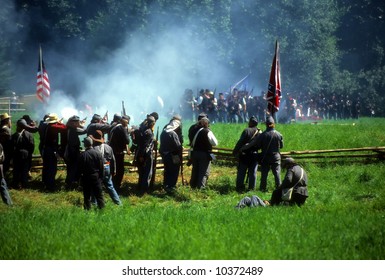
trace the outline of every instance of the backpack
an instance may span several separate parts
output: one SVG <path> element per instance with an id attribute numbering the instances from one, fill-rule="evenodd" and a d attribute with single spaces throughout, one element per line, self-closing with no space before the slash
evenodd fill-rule
<path id="1" fill-rule="evenodd" d="M 131 136 L 133 145 L 138 146 L 142 141 L 144 133 L 147 128 L 146 122 L 145 121 L 141 123 L 139 127 L 137 126 L 133 126 L 131 132 Z"/>

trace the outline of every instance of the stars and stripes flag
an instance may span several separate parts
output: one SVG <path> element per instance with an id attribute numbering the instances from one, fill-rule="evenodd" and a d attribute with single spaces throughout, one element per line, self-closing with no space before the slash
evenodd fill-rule
<path id="1" fill-rule="evenodd" d="M 279 110 L 279 108 L 281 97 L 281 82 L 280 71 L 279 50 L 279 46 L 278 41 L 276 41 L 274 58 L 272 63 L 269 82 L 267 96 L 266 94 L 267 105 L 267 109 L 270 114 L 273 115 Z"/>
<path id="2" fill-rule="evenodd" d="M 50 96 L 50 84 L 47 71 L 46 71 L 42 55 L 42 49 L 40 46 L 39 51 L 39 59 L 37 75 L 37 82 L 36 95 L 39 100 L 44 103 L 47 102 Z"/>

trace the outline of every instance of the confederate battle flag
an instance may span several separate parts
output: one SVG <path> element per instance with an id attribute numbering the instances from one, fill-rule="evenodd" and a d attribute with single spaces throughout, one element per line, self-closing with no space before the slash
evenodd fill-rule
<path id="1" fill-rule="evenodd" d="M 50 84 L 47 71 L 46 72 L 42 55 L 42 50 L 40 46 L 39 51 L 39 59 L 37 75 L 37 82 L 36 95 L 38 99 L 42 102 L 46 102 L 49 99 L 50 95 Z"/>
<path id="2" fill-rule="evenodd" d="M 272 64 L 269 82 L 268 88 L 268 92 L 266 96 L 268 113 L 269 112 L 273 117 L 275 114 L 279 109 L 280 102 L 281 96 L 281 81 L 280 77 L 279 54 L 279 48 L 278 41 L 276 41 L 275 52 Z"/>

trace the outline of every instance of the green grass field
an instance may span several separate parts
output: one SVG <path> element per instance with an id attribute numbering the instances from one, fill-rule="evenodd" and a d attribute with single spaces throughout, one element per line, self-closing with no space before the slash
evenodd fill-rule
<path id="1" fill-rule="evenodd" d="M 383 180 L 385 173 L 385 161 L 356 162 L 349 160 L 336 163 L 325 160 L 317 163 L 301 161 L 309 175 L 309 198 L 303 207 L 277 207 L 255 208 L 237 210 L 233 208 L 244 195 L 256 194 L 267 200 L 270 196 L 273 186 L 272 175 L 269 175 L 269 193 L 254 192 L 242 195 L 235 192 L 236 166 L 213 165 L 208 190 L 198 191 L 180 185 L 175 196 L 168 196 L 160 189 L 152 194 L 140 197 L 126 193 L 122 194 L 123 206 L 115 206 L 107 195 L 105 210 L 84 211 L 82 207 L 82 194 L 77 191 L 62 191 L 58 193 L 46 193 L 37 188 L 10 191 L 14 204 L 12 208 L 0 203 L 0 259 L 9 260 L 29 259 L 48 260 L 54 259 L 63 260 L 97 259 L 104 260 L 138 259 L 185 260 L 228 260 L 239 259 L 258 260 L 383 260 L 385 256 L 385 190 Z M 385 146 L 385 119 L 362 119 L 344 121 L 326 121 L 317 124 L 303 123 L 288 125 L 278 124 L 276 129 L 284 135 L 285 151 Z M 218 139 L 221 147 L 233 148 L 245 125 L 213 124 L 212 128 Z M 134 172 L 125 177 L 127 188 L 136 183 L 137 177 Z M 161 174 L 157 175 L 156 186 L 161 187 Z M 185 167 L 185 174 L 188 179 L 192 169 Z M 34 180 L 38 183 L 40 174 L 36 172 Z M 63 179 L 64 173 L 58 175 L 58 181 Z M 183 129 L 187 131 L 189 125 L 185 124 Z"/>

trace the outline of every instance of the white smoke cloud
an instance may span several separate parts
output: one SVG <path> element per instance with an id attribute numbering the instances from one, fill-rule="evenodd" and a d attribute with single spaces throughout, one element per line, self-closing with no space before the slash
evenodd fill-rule
<path id="1" fill-rule="evenodd" d="M 230 82 L 223 82 L 224 77 L 229 75 L 225 67 L 217 64 L 213 59 L 214 55 L 200 42 L 194 42 L 188 30 L 180 28 L 172 28 L 153 38 L 149 39 L 140 34 L 131 38 L 105 62 L 103 66 L 94 69 L 99 69 L 93 75 L 86 77 L 83 98 L 95 104 L 104 104 L 114 112 L 120 112 L 121 101 L 125 101 L 127 114 L 141 118 L 145 114 L 154 111 L 164 114 L 171 108 L 177 111 L 179 103 L 185 88 L 191 88 L 195 91 L 197 86 L 214 89 L 215 85 L 222 84 L 226 85 Z M 198 68 L 199 74 L 193 70 Z"/>

